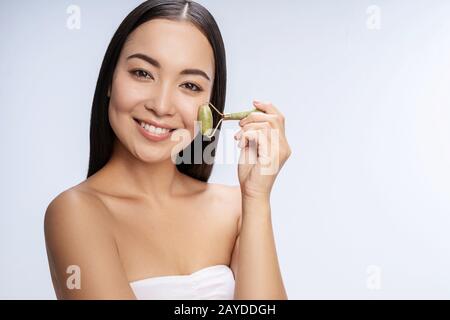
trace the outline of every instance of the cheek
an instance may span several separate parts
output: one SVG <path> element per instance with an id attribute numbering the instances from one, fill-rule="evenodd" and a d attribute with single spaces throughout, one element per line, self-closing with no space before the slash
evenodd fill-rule
<path id="1" fill-rule="evenodd" d="M 130 114 L 135 107 L 139 102 L 141 98 L 133 83 L 126 78 L 127 74 L 119 73 L 114 76 L 112 87 L 108 111 L 109 121 L 112 128 L 118 138 L 124 143 L 123 139 L 127 136 L 127 132 L 130 124 L 133 124 Z"/>
<path id="2" fill-rule="evenodd" d="M 192 139 L 199 133 L 199 129 L 196 124 L 197 120 L 199 107 L 204 104 L 210 102 L 210 95 L 203 94 L 198 96 L 188 96 L 185 94 L 181 93 L 176 96 L 175 102 L 176 108 L 176 113 L 179 115 L 183 122 L 184 128 L 190 131 Z"/>
<path id="3" fill-rule="evenodd" d="M 179 104 L 178 103 L 177 112 L 180 116 L 183 122 L 185 129 L 189 130 L 191 134 L 192 138 L 194 138 L 195 122 L 197 119 L 198 105 L 197 107 L 198 102 L 185 103 L 187 102 Z"/>
<path id="4" fill-rule="evenodd" d="M 125 112 L 129 112 L 141 101 L 145 98 L 142 94 L 142 90 L 139 90 L 133 82 L 127 79 L 127 75 L 123 74 L 119 74 L 113 81 L 112 91 L 110 100 L 110 104 L 113 110 L 118 113 Z"/>

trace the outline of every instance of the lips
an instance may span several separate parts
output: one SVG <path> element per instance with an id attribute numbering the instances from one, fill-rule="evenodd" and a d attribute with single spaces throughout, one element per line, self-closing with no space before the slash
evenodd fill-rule
<path id="1" fill-rule="evenodd" d="M 158 128 L 169 129 L 170 133 L 171 132 L 175 130 L 176 130 L 176 128 L 172 128 L 166 125 L 159 124 L 156 122 L 148 120 L 141 120 L 137 118 L 133 118 L 134 121 L 139 125 L 143 122 L 146 124 L 151 125 Z"/>
<path id="2" fill-rule="evenodd" d="M 164 129 L 151 129 L 149 130 L 150 125 L 146 124 L 143 128 L 143 125 L 139 124 L 138 120 L 135 120 L 137 128 L 141 135 L 146 139 L 153 142 L 160 142 L 165 141 L 169 139 L 173 133 L 174 130 L 170 130 L 166 129 L 165 133 L 160 131 Z M 154 128 L 153 125 L 152 128 Z"/>

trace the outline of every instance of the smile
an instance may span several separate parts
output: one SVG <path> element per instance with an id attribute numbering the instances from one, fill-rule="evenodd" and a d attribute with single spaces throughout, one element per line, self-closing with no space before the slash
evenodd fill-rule
<path id="1" fill-rule="evenodd" d="M 134 119 L 139 128 L 139 130 L 143 136 L 149 140 L 154 141 L 161 141 L 166 139 L 170 137 L 172 132 L 177 129 L 174 129 L 158 127 L 154 125 L 147 123 L 144 121 L 136 119 Z"/>
<path id="2" fill-rule="evenodd" d="M 174 129 L 170 129 L 157 127 L 144 122 L 145 121 L 141 121 L 139 122 L 138 122 L 140 126 L 148 132 L 159 135 L 164 135 L 171 131 L 175 130 Z"/>

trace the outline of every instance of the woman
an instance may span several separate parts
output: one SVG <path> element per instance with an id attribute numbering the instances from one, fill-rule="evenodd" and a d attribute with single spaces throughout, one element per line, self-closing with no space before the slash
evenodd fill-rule
<path id="1" fill-rule="evenodd" d="M 262 112 L 252 114 L 240 122 L 241 129 L 234 137 L 240 141 L 241 159 L 257 158 L 258 162 L 242 161 L 238 165 L 239 187 L 207 183 L 213 164 L 192 162 L 189 153 L 201 135 L 194 136 L 198 106 L 209 101 L 222 112 L 225 104 L 226 82 L 225 50 L 220 32 L 214 19 L 206 9 L 195 2 L 173 0 L 169 1 L 146 1 L 129 14 L 115 34 L 107 50 L 100 72 L 92 107 L 90 160 L 87 180 L 58 195 L 46 209 L 45 230 L 48 258 L 56 295 L 61 299 L 287 299 L 279 268 L 271 224 L 270 193 L 276 175 L 291 153 L 284 134 L 284 117 L 271 103 L 253 103 Z M 268 129 L 279 133 L 276 142 L 277 152 L 270 155 L 265 151 L 271 140 Z M 277 170 L 270 174 L 262 174 L 262 160 L 269 164 L 279 160 Z M 201 152 L 217 143 L 217 135 L 201 142 Z M 180 143 L 174 137 L 189 137 Z M 173 162 L 182 158 L 182 164 Z M 219 123 L 215 114 L 214 123 Z"/>

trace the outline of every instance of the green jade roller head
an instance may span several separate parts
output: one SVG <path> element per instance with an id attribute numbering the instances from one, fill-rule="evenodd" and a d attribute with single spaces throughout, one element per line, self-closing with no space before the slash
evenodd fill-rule
<path id="1" fill-rule="evenodd" d="M 213 137 L 217 129 L 222 121 L 233 120 L 241 120 L 249 115 L 254 112 L 262 112 L 261 110 L 255 109 L 248 111 L 239 112 L 233 113 L 226 113 L 224 114 L 215 108 L 213 104 L 209 102 L 204 104 L 199 107 L 198 112 L 197 121 L 201 122 L 200 130 L 202 135 L 209 138 Z M 222 117 L 218 123 L 212 132 L 213 122 L 213 115 L 211 109 L 212 108 Z"/>

